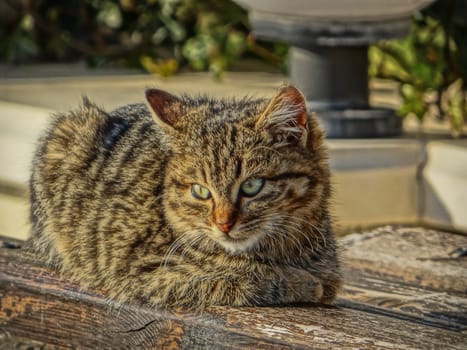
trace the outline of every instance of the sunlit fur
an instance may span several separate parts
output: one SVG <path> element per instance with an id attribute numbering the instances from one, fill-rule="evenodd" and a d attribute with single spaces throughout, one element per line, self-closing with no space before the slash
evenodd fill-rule
<path id="1" fill-rule="evenodd" d="M 339 267 L 328 211 L 328 201 L 330 193 L 329 172 L 321 132 L 314 117 L 306 114 L 303 97 L 294 87 L 284 86 L 271 100 L 246 98 L 241 100 L 183 96 L 178 98 L 154 89 L 148 97 L 149 104 L 129 105 L 108 113 L 86 100 L 79 109 L 56 117 L 40 143 L 35 158 L 30 185 L 32 233 L 29 245 L 36 252 L 44 254 L 69 277 L 101 289 L 115 299 L 159 306 L 177 305 L 194 308 L 210 305 L 270 305 L 300 302 L 332 302 L 340 285 Z M 264 186 L 254 197 L 241 195 L 240 185 L 250 178 L 265 178 Z M 205 200 L 196 198 L 190 190 L 192 183 L 208 188 L 212 196 Z"/>

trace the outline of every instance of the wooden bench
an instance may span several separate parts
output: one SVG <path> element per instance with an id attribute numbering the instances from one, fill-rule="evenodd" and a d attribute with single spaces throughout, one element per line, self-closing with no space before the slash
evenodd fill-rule
<path id="1" fill-rule="evenodd" d="M 288 307 L 246 308 L 211 307 L 198 314 L 179 309 L 158 310 L 129 305 L 115 305 L 97 291 L 82 290 L 76 285 L 63 280 L 54 272 L 45 268 L 38 262 L 18 248 L 18 243 L 4 238 L 0 250 L 0 349 L 20 348 L 29 349 L 79 348 L 86 349 L 180 349 L 215 348 L 250 349 L 414 349 L 467 349 L 467 236 L 418 228 L 402 227 L 384 227 L 362 234 L 348 236 L 341 240 L 345 286 L 334 306 L 305 305 Z"/>

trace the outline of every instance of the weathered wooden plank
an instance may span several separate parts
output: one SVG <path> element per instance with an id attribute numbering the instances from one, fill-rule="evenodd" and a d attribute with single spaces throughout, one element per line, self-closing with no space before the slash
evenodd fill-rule
<path id="1" fill-rule="evenodd" d="M 387 349 L 428 348 L 461 349 L 463 342 L 462 334 L 419 325 L 394 319 L 347 309 L 310 307 L 284 308 L 212 308 L 199 315 L 178 311 L 166 312 L 127 307 L 115 308 L 107 308 L 103 300 L 99 303 L 51 295 L 45 289 L 41 296 L 16 287 L 1 296 L 4 301 L 12 298 L 25 307 L 7 320 L 7 330 L 16 336 L 27 337 L 46 343 L 65 347 L 129 349 L 136 348 L 192 348 L 273 349 L 328 348 L 334 346 L 344 349 L 351 348 L 374 348 Z"/>
<path id="2" fill-rule="evenodd" d="M 67 348 L 109 349 L 162 348 L 220 348 L 226 341 L 232 349 L 243 348 L 243 344 L 255 344 L 259 349 L 291 348 L 278 341 L 258 339 L 248 334 L 237 333 L 221 327 L 208 316 L 203 316 L 197 322 L 198 315 L 177 310 L 170 311 L 145 309 L 128 305 L 122 306 L 106 301 L 105 297 L 95 291 L 81 290 L 74 284 L 61 281 L 55 273 L 36 265 L 32 265 L 30 260 L 21 258 L 21 253 L 10 252 L 7 259 L 0 255 L 0 324 L 3 332 L 7 332 L 16 337 L 32 339 L 44 343 Z"/>
<path id="3" fill-rule="evenodd" d="M 80 290 L 75 284 L 60 280 L 56 273 L 39 265 L 30 257 L 17 249 L 1 248 L 0 256 L 0 334 L 37 341 L 65 348 L 145 348 L 194 349 L 198 348 L 267 349 L 333 348 L 395 349 L 418 348 L 462 349 L 466 347 L 466 333 L 427 326 L 395 317 L 378 315 L 378 308 L 361 311 L 352 306 L 334 307 L 309 306 L 272 308 L 208 308 L 202 314 L 178 310 L 154 310 L 126 305 L 117 305 L 106 300 L 99 291 Z"/>
<path id="4" fill-rule="evenodd" d="M 347 271 L 345 275 L 348 281 L 340 295 L 341 299 L 367 305 L 372 308 L 378 308 L 379 312 L 389 313 L 394 311 L 394 317 L 398 317 L 412 319 L 413 321 L 454 330 L 467 330 L 467 296 L 449 292 L 437 291 L 413 286 L 402 283 L 381 280 L 369 275 L 365 275 L 356 271 Z M 362 305 L 355 306 L 339 299 L 338 304 L 362 309 Z"/>
<path id="5" fill-rule="evenodd" d="M 339 304 L 362 309 L 366 305 L 381 313 L 395 312 L 394 316 L 451 329 L 467 330 L 467 257 L 457 253 L 467 246 L 467 237 L 450 233 L 419 228 L 402 228 L 386 227 L 375 230 L 370 233 L 354 235 L 344 238 L 341 242 L 344 252 L 344 273 L 345 285 L 340 297 L 361 305 L 350 304 L 344 300 Z"/>
<path id="6" fill-rule="evenodd" d="M 458 252 L 467 247 L 467 236 L 420 228 L 396 227 L 388 226 L 377 229 L 365 234 L 355 234 L 345 237 L 341 242 L 344 252 L 345 267 L 351 270 L 366 272 L 383 280 L 399 282 L 443 292 L 449 292 L 465 294 L 467 290 L 467 258 Z"/>
<path id="7" fill-rule="evenodd" d="M 60 350 L 60 348 L 52 345 L 46 344 L 39 342 L 33 341 L 29 339 L 22 338 L 11 336 L 11 334 L 4 333 L 4 334 L 0 333 L 0 350 Z"/>

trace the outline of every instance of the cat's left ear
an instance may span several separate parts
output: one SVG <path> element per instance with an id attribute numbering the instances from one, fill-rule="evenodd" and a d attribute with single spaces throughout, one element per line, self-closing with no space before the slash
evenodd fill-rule
<path id="1" fill-rule="evenodd" d="M 146 97 L 146 100 L 154 119 L 156 122 L 165 128 L 169 127 L 174 128 L 180 118 L 183 114 L 183 104 L 179 98 L 165 91 L 157 89 L 147 89 L 145 93 Z"/>
<path id="2" fill-rule="evenodd" d="M 282 87 L 276 95 L 270 101 L 263 112 L 258 118 L 255 125 L 257 130 L 266 130 L 270 136 L 275 147 L 292 146 L 300 145 L 305 147 L 307 140 L 307 112 L 305 99 L 301 92 L 295 87 L 287 85 Z"/>

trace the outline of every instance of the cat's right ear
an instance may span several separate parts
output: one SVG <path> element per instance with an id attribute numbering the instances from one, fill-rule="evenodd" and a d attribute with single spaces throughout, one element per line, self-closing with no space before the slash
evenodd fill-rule
<path id="1" fill-rule="evenodd" d="M 165 91 L 157 89 L 148 89 L 145 91 L 146 99 L 147 103 L 155 121 L 163 127 L 165 128 L 170 127 L 175 128 L 176 125 L 179 119 L 183 114 L 182 102 L 179 98 Z"/>
<path id="2" fill-rule="evenodd" d="M 274 147 L 293 146 L 299 145 L 304 146 L 307 144 L 308 134 L 308 126 L 307 128 L 308 119 L 306 103 L 304 96 L 297 88 L 289 85 L 284 85 L 278 92 L 269 102 L 262 114 L 257 118 L 255 126 L 257 130 L 266 130 L 273 143 Z"/>

